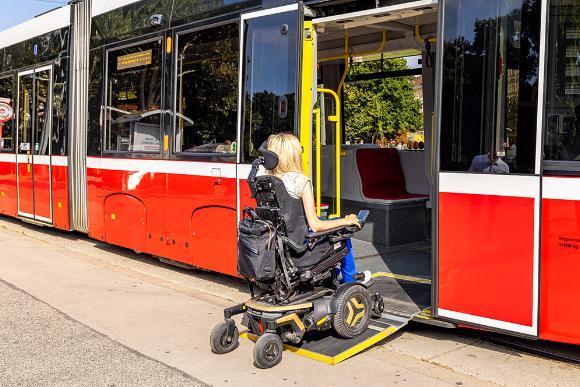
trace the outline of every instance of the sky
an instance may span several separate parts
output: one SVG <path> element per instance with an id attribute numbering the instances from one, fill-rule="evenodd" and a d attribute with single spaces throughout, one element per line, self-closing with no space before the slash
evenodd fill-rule
<path id="1" fill-rule="evenodd" d="M 4 30 L 34 17 L 39 14 L 54 8 L 67 4 L 68 1 L 64 0 L 0 0 L 0 7 L 2 10 L 2 15 L 0 18 L 0 30 Z"/>

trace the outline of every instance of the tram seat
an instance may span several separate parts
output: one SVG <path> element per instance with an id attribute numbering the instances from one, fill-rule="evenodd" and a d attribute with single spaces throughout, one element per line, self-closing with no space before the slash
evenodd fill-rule
<path id="1" fill-rule="evenodd" d="M 424 153 L 412 151 L 400 152 L 395 149 L 385 149 L 372 144 L 343 145 L 341 155 L 341 202 L 343 214 L 356 213 L 362 209 L 370 209 L 369 223 L 364 227 L 354 238 L 390 247 L 424 241 L 429 235 L 429 218 L 427 204 L 430 187 L 424 172 Z M 332 204 L 335 192 L 333 168 L 327 168 L 321 180 L 322 199 Z M 322 154 L 322 166 L 333 165 L 334 157 L 334 148 L 328 145 Z"/>
<path id="2" fill-rule="evenodd" d="M 405 181 L 405 177 L 402 169 L 398 150 L 391 148 L 380 148 L 364 148 L 356 150 L 356 164 L 361 185 L 361 193 L 365 201 L 386 201 L 393 204 L 427 200 L 428 196 L 420 194 L 415 194 L 407 192 Z"/>

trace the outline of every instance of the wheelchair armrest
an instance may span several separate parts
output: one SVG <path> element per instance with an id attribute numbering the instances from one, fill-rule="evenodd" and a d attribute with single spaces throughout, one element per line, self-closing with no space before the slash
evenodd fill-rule
<path id="1" fill-rule="evenodd" d="M 290 247 L 291 249 L 297 253 L 301 253 L 305 251 L 307 249 L 309 245 L 305 243 L 301 245 L 296 244 L 295 242 L 286 237 L 281 237 L 282 242 L 286 245 Z"/>
<path id="2" fill-rule="evenodd" d="M 307 234 L 307 239 L 318 239 L 324 237 L 328 235 L 341 234 L 349 234 L 351 235 L 361 230 L 363 228 L 356 225 L 351 225 L 349 226 L 344 226 L 318 232 L 312 232 L 312 231 Z"/>
<path id="3" fill-rule="evenodd" d="M 323 231 L 315 232 L 310 231 L 307 235 L 306 234 L 307 239 L 319 239 L 328 235 L 329 235 L 337 233 L 342 230 L 344 230 L 348 227 L 342 226 Z"/>

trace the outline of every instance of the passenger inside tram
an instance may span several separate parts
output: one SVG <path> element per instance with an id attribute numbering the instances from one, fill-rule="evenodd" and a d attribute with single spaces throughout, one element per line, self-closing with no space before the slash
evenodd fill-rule
<path id="1" fill-rule="evenodd" d="M 474 157 L 468 170 L 470 172 L 480 172 L 496 174 L 509 174 L 509 165 L 500 158 L 497 152 L 489 153 L 478 155 Z"/>

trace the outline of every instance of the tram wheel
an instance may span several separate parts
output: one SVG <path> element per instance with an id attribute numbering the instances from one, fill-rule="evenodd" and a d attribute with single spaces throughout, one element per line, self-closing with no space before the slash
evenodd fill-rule
<path id="1" fill-rule="evenodd" d="M 339 297 L 337 311 L 333 317 L 333 326 L 338 335 L 344 338 L 353 338 L 358 336 L 366 330 L 369 324 L 372 311 L 370 296 L 366 288 L 359 285 L 351 287 Z"/>
<path id="2" fill-rule="evenodd" d="M 278 335 L 271 333 L 266 333 L 258 338 L 255 345 L 253 353 L 255 366 L 259 368 L 264 369 L 273 367 L 280 363 L 282 359 L 283 347 L 282 341 Z"/>
<path id="3" fill-rule="evenodd" d="M 228 337 L 228 325 L 229 325 L 227 321 L 223 321 L 215 326 L 211 333 L 210 338 L 210 342 L 211 348 L 213 353 L 218 354 L 223 354 L 228 353 L 234 350 L 238 347 L 239 343 L 239 329 L 235 326 L 231 337 Z"/>

